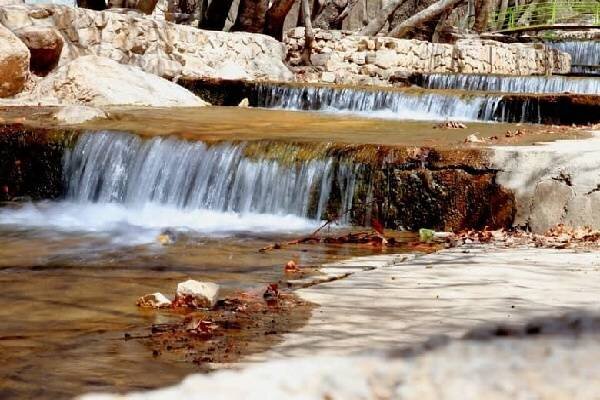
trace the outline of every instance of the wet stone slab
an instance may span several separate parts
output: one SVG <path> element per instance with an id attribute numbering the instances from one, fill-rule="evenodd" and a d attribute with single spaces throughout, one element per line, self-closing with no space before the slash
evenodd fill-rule
<path id="1" fill-rule="evenodd" d="M 391 348 L 417 344 L 434 335 L 462 336 L 469 330 L 482 324 L 508 322 L 523 322 L 532 318 L 551 314 L 555 315 L 575 309 L 580 310 L 598 311 L 597 294 L 600 287 L 600 253 L 542 249 L 498 249 L 482 246 L 469 248 L 460 248 L 423 256 L 409 257 L 404 262 L 396 262 L 388 256 L 368 257 L 356 260 L 352 265 L 356 271 L 349 277 L 297 291 L 302 298 L 320 305 L 314 312 L 307 325 L 298 331 L 285 336 L 284 341 L 269 352 L 252 357 L 253 361 L 287 356 L 304 356 L 317 353 L 323 355 L 346 355 L 377 351 L 385 352 Z M 365 268 L 379 265 L 376 269 Z"/>

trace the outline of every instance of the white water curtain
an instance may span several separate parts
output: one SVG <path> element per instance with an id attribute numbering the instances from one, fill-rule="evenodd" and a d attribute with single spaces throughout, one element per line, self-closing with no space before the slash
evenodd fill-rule
<path id="1" fill-rule="evenodd" d="M 64 5 L 74 7 L 78 6 L 76 0 L 25 0 L 25 4 L 53 4 Z"/>

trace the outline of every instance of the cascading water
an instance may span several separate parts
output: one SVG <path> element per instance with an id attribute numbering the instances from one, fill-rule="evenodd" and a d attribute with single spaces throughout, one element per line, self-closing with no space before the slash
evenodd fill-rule
<path id="1" fill-rule="evenodd" d="M 481 95 L 469 96 L 460 96 L 452 94 L 428 93 L 414 93 L 394 91 L 374 91 L 324 87 L 301 87 L 266 85 L 261 85 L 258 89 L 258 106 L 262 107 L 295 110 L 308 110 L 334 112 L 359 113 L 364 116 L 419 120 L 444 120 L 448 119 L 467 120 L 480 120 L 489 121 L 493 120 L 497 105 L 502 97 Z"/>
<path id="2" fill-rule="evenodd" d="M 581 94 L 600 94 L 600 79 L 596 78 L 585 78 L 554 76 L 504 76 L 460 74 L 427 74 L 422 77 L 420 85 L 428 89 L 442 89 L 515 93 L 562 93 L 567 92 Z"/>
<path id="3" fill-rule="evenodd" d="M 121 133 L 102 132 L 84 134 L 79 140 L 73 150 L 66 154 L 64 164 L 68 200 L 80 202 L 121 203 L 133 206 L 146 203 L 156 203 L 183 209 L 204 209 L 225 212 L 275 214 L 291 214 L 306 218 L 320 218 L 326 209 L 334 178 L 343 192 L 351 187 L 347 182 L 353 171 L 338 167 L 336 176 L 333 158 L 311 160 L 288 165 L 275 160 L 251 159 L 244 156 L 244 144 L 225 143 L 208 146 L 201 142 L 190 142 L 173 138 L 157 138 L 146 140 L 134 135 Z"/>
<path id="4" fill-rule="evenodd" d="M 0 224 L 17 225 L 21 227 L 43 227 L 74 231 L 112 232 L 116 236 L 132 236 L 143 242 L 154 241 L 159 229 L 178 228 L 211 234 L 253 231 L 266 232 L 304 231 L 314 229 L 329 212 L 344 216 L 352 206 L 357 166 L 330 157 L 297 161 L 280 161 L 275 159 L 245 156 L 246 143 L 223 143 L 208 145 L 201 142 L 167 138 L 144 139 L 132 134 L 111 132 L 81 134 L 73 149 L 65 152 L 63 170 L 66 187 L 65 199 L 61 201 L 26 205 L 18 210 L 0 210 Z"/>
<path id="5" fill-rule="evenodd" d="M 570 54 L 572 59 L 572 66 L 571 71 L 575 73 L 590 74 L 600 74 L 600 41 L 576 41 L 554 42 L 548 43 L 548 45 L 556 49 Z"/>

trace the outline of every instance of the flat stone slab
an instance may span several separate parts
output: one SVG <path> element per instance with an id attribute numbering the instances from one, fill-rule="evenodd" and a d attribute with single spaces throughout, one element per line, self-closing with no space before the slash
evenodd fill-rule
<path id="1" fill-rule="evenodd" d="M 253 356 L 250 361 L 292 356 L 323 355 L 352 355 L 418 344 L 432 336 L 442 334 L 459 337 L 472 328 L 490 323 L 520 323 L 540 316 L 555 315 L 574 310 L 600 311 L 598 296 L 600 289 L 600 252 L 579 252 L 568 250 L 540 249 L 499 249 L 483 245 L 466 248 L 458 248 L 390 263 L 391 256 L 367 257 L 346 262 L 341 265 L 352 266 L 354 274 L 346 278 L 300 290 L 298 294 L 306 300 L 319 304 L 308 324 L 298 331 L 287 334 L 283 343 L 266 353 Z M 369 270 L 362 267 L 372 267 L 379 262 L 379 268 Z M 333 270 L 332 265 L 324 270 Z"/>

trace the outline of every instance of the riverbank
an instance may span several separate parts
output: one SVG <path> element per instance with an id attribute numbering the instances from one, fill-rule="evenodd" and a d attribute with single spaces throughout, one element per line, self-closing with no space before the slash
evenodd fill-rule
<path id="1" fill-rule="evenodd" d="M 592 398 L 594 393 L 590 386 L 599 375 L 591 356 L 598 350 L 597 321 L 598 308 L 594 295 L 599 288 L 595 276 L 600 269 L 600 253 L 568 250 L 521 248 L 505 248 L 489 245 L 471 245 L 422 256 L 387 256 L 360 258 L 330 266 L 326 270 L 333 274 L 352 274 L 345 278 L 296 291 L 298 295 L 319 305 L 306 325 L 297 331 L 284 335 L 284 340 L 272 349 L 247 359 L 244 371 L 189 377 L 180 385 L 154 392 L 124 396 L 90 395 L 84 399 L 141 398 L 168 399 L 183 395 L 198 399 L 211 387 L 223 398 L 231 398 L 240 393 L 229 384 L 233 378 L 244 387 L 244 395 L 277 393 L 278 398 L 341 399 L 384 397 L 435 398 L 443 386 L 444 399 L 464 398 L 465 389 L 476 398 L 507 398 L 517 395 L 534 395 L 540 398 Z M 569 312 L 569 318 L 555 318 Z"/>

